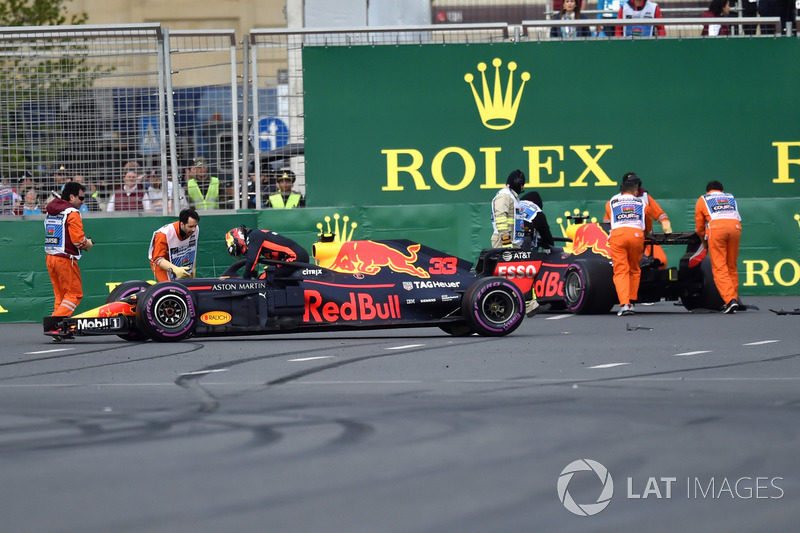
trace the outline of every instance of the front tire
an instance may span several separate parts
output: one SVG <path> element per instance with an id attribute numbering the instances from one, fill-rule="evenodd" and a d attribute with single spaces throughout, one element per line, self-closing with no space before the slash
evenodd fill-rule
<path id="1" fill-rule="evenodd" d="M 165 342 L 172 342 L 181 340 L 190 336 L 194 331 L 196 320 L 196 310 L 191 294 L 184 286 L 173 282 L 162 282 L 147 289 L 139 298 L 136 313 L 136 320 L 138 328 L 154 341 Z"/>
<path id="2" fill-rule="evenodd" d="M 524 317 L 525 304 L 522 294 L 517 286 L 504 278 L 494 277 L 480 279 L 472 284 L 466 291 L 462 300 L 462 313 L 470 330 L 483 336 L 504 336 L 514 331 L 521 323 Z"/>
<path id="3" fill-rule="evenodd" d="M 150 287 L 149 284 L 143 281 L 128 281 L 120 284 L 112 290 L 105 302 L 110 303 L 122 300 L 134 294 L 136 294 Z M 147 336 L 137 328 L 128 333 L 118 335 L 118 337 L 124 340 L 134 342 L 147 340 Z"/>

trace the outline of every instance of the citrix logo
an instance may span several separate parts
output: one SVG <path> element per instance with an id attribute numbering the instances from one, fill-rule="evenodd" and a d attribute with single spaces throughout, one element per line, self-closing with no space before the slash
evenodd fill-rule
<path id="1" fill-rule="evenodd" d="M 575 514 L 581 516 L 591 516 L 599 513 L 607 507 L 613 495 L 613 480 L 609 472 L 603 465 L 596 461 L 589 459 L 581 459 L 572 462 L 563 469 L 558 479 L 557 488 L 559 499 L 566 509 Z M 576 503 L 568 491 L 569 484 L 576 472 L 581 472 L 583 471 L 591 471 L 595 473 L 599 479 L 602 485 L 602 489 L 595 503 L 581 504 Z"/>
<path id="2" fill-rule="evenodd" d="M 473 83 L 475 76 L 471 73 L 467 73 L 463 79 L 470 85 L 482 122 L 487 128 L 495 130 L 505 130 L 514 124 L 525 84 L 531 77 L 530 73 L 524 71 L 520 76 L 522 82 L 516 95 L 513 94 L 514 80 L 514 73 L 517 68 L 517 62 L 508 62 L 507 68 L 509 72 L 507 85 L 504 92 L 502 86 L 500 68 L 503 60 L 496 58 L 491 62 L 495 69 L 493 89 L 491 92 L 486 76 L 487 65 L 483 62 L 478 63 L 477 67 L 481 74 L 482 82 L 482 96 L 480 96 Z"/>

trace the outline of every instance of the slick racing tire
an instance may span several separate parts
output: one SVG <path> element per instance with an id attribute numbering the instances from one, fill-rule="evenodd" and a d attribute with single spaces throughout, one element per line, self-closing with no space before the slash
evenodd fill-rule
<path id="1" fill-rule="evenodd" d="M 700 267 L 700 274 L 702 281 L 702 287 L 696 291 L 685 291 L 681 296 L 681 301 L 686 309 L 690 311 L 696 309 L 720 310 L 725 305 L 719 293 L 714 282 L 710 259 L 707 257 L 702 260 Z"/>
<path id="2" fill-rule="evenodd" d="M 163 282 L 152 286 L 139 296 L 136 312 L 136 321 L 138 328 L 154 341 L 163 342 L 172 342 L 181 340 L 190 336 L 194 331 L 196 320 L 196 309 L 190 292 L 182 285 L 172 282 Z"/>
<path id="3" fill-rule="evenodd" d="M 568 267 L 564 275 L 564 300 L 566 309 L 576 314 L 599 314 L 608 313 L 617 301 L 616 293 L 613 281 L 613 269 L 609 263 L 598 261 L 578 261 Z"/>
<path id="4" fill-rule="evenodd" d="M 114 288 L 106 299 L 106 303 L 110 303 L 122 300 L 133 294 L 140 292 L 150 287 L 149 284 L 143 281 L 126 281 Z M 118 335 L 119 338 L 129 341 L 142 341 L 147 339 L 147 336 L 136 327 L 128 333 Z"/>
<path id="5" fill-rule="evenodd" d="M 474 332 L 484 336 L 504 336 L 514 331 L 521 323 L 524 317 L 525 304 L 522 294 L 516 285 L 504 278 L 496 277 L 487 277 L 474 282 L 466 291 L 462 299 L 462 313 L 469 328 Z"/>

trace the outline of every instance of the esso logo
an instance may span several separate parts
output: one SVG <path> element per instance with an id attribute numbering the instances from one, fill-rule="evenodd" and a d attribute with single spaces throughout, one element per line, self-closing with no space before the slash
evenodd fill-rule
<path id="1" fill-rule="evenodd" d="M 532 264 L 513 264 L 509 265 L 502 265 L 498 266 L 498 275 L 510 279 L 528 278 L 533 279 L 536 274 L 536 267 Z"/>

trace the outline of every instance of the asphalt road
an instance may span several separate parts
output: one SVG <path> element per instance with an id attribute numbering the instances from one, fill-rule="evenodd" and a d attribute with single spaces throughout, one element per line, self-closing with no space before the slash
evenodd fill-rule
<path id="1" fill-rule="evenodd" d="M 545 314 L 527 320 L 507 338 L 451 337 L 435 328 L 190 340 L 174 344 L 129 343 L 110 336 L 53 344 L 36 324 L 0 324 L 0 510 L 4 532 L 427 532 L 650 531 L 797 531 L 800 502 L 800 315 L 779 316 L 768 310 L 800 308 L 799 297 L 747 298 L 761 309 L 734 314 L 691 313 L 667 303 L 641 307 L 636 317 Z"/>

